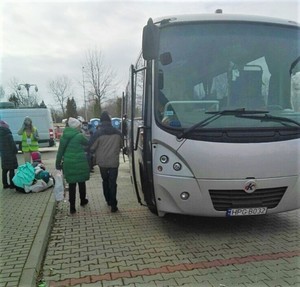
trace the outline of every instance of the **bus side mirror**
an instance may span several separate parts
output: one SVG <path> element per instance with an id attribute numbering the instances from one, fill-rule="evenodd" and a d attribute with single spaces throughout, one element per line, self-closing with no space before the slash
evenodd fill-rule
<path id="1" fill-rule="evenodd" d="M 157 58 L 158 57 L 159 37 L 159 28 L 154 24 L 152 19 L 150 17 L 147 24 L 143 29 L 142 48 L 143 58 L 146 60 L 152 60 Z"/>

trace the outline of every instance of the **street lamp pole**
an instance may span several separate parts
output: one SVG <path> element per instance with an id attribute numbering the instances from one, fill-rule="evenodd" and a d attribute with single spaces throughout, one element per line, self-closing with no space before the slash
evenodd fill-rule
<path id="1" fill-rule="evenodd" d="M 84 100 L 85 116 L 85 121 L 87 121 L 87 109 L 86 96 L 85 87 L 84 72 L 84 66 L 82 66 L 82 72 L 83 86 Z"/>
<path id="2" fill-rule="evenodd" d="M 31 84 L 25 83 L 27 84 L 19 84 L 18 86 L 18 90 L 21 90 L 21 86 L 24 86 L 26 88 L 27 92 L 28 99 L 26 100 L 29 100 L 29 90 L 31 86 L 34 86 L 35 87 L 35 91 L 38 92 L 38 88 L 36 84 Z"/>

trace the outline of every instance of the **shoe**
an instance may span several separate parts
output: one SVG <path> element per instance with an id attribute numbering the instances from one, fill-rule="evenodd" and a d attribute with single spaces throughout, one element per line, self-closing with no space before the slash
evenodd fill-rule
<path id="1" fill-rule="evenodd" d="M 10 189 L 15 189 L 17 187 L 14 185 L 10 185 Z"/>
<path id="2" fill-rule="evenodd" d="M 70 208 L 70 214 L 75 214 L 76 213 L 76 209 L 74 208 Z"/>
<path id="3" fill-rule="evenodd" d="M 81 201 L 80 205 L 83 206 L 84 206 L 89 202 L 88 199 L 83 199 L 85 200 Z"/>
<path id="4" fill-rule="evenodd" d="M 111 207 L 111 212 L 114 213 L 118 211 L 118 207 Z"/>
<path id="5" fill-rule="evenodd" d="M 10 188 L 10 185 L 6 184 L 5 185 L 4 183 L 3 188 L 6 189 Z"/>

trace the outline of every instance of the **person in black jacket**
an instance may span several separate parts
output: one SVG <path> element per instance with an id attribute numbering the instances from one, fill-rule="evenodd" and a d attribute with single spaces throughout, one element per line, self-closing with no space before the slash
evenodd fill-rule
<path id="1" fill-rule="evenodd" d="M 107 203 L 111 208 L 111 212 L 115 212 L 118 211 L 116 194 L 117 196 L 117 181 L 119 162 L 120 151 L 123 146 L 123 139 L 121 131 L 117 129 L 112 126 L 111 119 L 108 113 L 105 111 L 101 114 L 100 121 L 101 119 L 101 124 L 97 130 L 91 138 L 89 145 L 92 152 L 94 152 L 96 164 L 99 166 L 102 179 L 102 184 L 104 196 Z"/>
<path id="2" fill-rule="evenodd" d="M 15 142 L 14 143 L 13 137 L 8 125 L 5 121 L 1 120 L 0 121 L 0 147 L 1 159 L 2 177 L 3 189 L 10 188 L 14 190 L 15 186 L 12 180 L 15 174 L 15 169 L 17 169 L 18 165 L 17 157 L 16 155 L 18 152 Z M 9 173 L 9 182 L 7 176 Z"/>

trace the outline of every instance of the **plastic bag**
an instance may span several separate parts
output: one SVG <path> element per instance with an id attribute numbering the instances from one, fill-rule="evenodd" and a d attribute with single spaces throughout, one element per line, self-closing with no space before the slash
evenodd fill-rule
<path id="1" fill-rule="evenodd" d="M 54 191 L 56 201 L 62 201 L 64 198 L 64 189 L 63 176 L 62 171 L 58 170 L 56 170 L 54 174 L 54 178 L 55 182 L 53 191 Z"/>
<path id="2" fill-rule="evenodd" d="M 49 178 L 49 179 L 48 183 L 41 179 L 36 180 L 36 182 L 30 186 L 25 186 L 25 188 L 24 188 L 26 193 L 31 192 L 38 192 L 43 191 L 47 189 L 52 186 L 53 186 L 53 182 L 54 182 L 52 178 Z"/>

